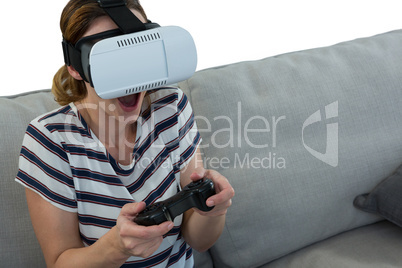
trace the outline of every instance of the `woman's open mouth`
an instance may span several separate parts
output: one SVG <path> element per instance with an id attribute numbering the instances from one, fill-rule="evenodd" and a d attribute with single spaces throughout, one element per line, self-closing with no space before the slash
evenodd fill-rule
<path id="1" fill-rule="evenodd" d="M 136 93 L 138 94 L 134 94 L 118 98 L 119 103 L 121 108 L 126 112 L 131 112 L 137 109 L 138 107 L 140 97 L 140 93 Z"/>

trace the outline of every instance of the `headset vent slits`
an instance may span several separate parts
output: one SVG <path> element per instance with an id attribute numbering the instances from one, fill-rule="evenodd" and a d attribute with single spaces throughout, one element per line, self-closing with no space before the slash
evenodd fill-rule
<path id="1" fill-rule="evenodd" d="M 117 43 L 118 47 L 124 47 L 139 44 L 161 39 L 161 37 L 158 32 L 154 33 L 146 34 L 140 36 L 118 40 L 117 39 Z"/>
<path id="2" fill-rule="evenodd" d="M 147 90 L 148 90 L 163 86 L 167 84 L 167 80 L 163 80 L 163 81 L 156 82 L 140 86 L 132 88 L 130 88 L 126 89 L 126 95 L 135 93 L 140 92 Z"/>

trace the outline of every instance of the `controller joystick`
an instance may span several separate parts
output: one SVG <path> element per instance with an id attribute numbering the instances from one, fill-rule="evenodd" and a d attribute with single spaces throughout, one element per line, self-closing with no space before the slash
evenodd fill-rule
<path id="1" fill-rule="evenodd" d="M 173 196 L 163 201 L 157 202 L 146 207 L 143 211 L 138 214 L 134 220 L 137 224 L 147 226 L 160 224 L 166 221 L 173 221 L 175 217 L 183 213 L 189 209 L 195 207 L 203 211 L 209 211 L 214 208 L 206 206 L 206 200 L 211 196 L 215 194 L 215 189 L 212 180 L 208 179 L 202 179 L 191 183 L 186 186 L 179 192 Z"/>

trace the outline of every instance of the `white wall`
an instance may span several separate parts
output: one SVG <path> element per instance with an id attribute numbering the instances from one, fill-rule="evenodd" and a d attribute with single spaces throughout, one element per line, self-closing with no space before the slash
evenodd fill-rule
<path id="1" fill-rule="evenodd" d="M 235 0 L 141 0 L 150 19 L 162 25 L 178 25 L 190 31 L 196 42 L 199 60 L 198 70 L 206 68 L 241 61 L 259 59 L 287 52 L 329 45 L 340 42 L 402 28 L 402 0 L 336 0 L 331 1 L 321 0 L 249 0 L 245 1 Z M 63 63 L 61 44 L 61 35 L 58 24 L 61 12 L 68 0 L 45 0 L 39 1 L 21 0 L 19 1 L 3 1 L 1 8 L 0 25 L 1 41 L 0 58 L 4 69 L 1 73 L 0 95 L 9 95 L 30 90 L 50 88 L 53 75 Z"/>

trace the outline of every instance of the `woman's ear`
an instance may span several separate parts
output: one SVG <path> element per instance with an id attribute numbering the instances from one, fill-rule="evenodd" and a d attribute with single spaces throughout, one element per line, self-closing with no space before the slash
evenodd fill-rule
<path id="1" fill-rule="evenodd" d="M 69 73 L 74 79 L 79 80 L 83 80 L 83 79 L 79 73 L 77 73 L 79 72 L 75 70 L 75 68 L 70 65 L 71 66 L 67 66 L 67 69 Z"/>

